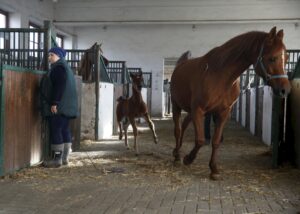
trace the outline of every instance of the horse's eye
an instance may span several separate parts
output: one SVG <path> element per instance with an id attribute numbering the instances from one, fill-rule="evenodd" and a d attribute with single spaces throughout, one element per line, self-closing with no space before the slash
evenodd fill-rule
<path id="1" fill-rule="evenodd" d="M 270 57 L 269 60 L 270 63 L 274 63 L 277 59 L 277 57 Z"/>

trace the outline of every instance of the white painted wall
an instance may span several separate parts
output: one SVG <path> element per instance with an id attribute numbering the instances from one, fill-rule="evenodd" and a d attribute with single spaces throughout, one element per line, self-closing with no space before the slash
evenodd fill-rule
<path id="1" fill-rule="evenodd" d="M 271 87 L 267 86 L 264 86 L 263 102 L 263 106 L 262 125 L 262 139 L 265 144 L 270 145 L 271 145 L 272 127 L 272 115 L 273 97 L 273 93 Z"/>
<path id="2" fill-rule="evenodd" d="M 10 27 L 21 28 L 26 28 L 30 25 L 28 25 L 29 21 L 41 26 L 43 26 L 44 19 L 45 20 L 53 20 L 54 17 L 53 2 L 49 0 L 0 0 L 0 9 L 5 10 L 3 11 L 9 12 L 9 16 L 11 21 L 9 22 Z"/>
<path id="3" fill-rule="evenodd" d="M 240 96 L 241 96 L 242 109 L 241 112 L 242 110 L 241 117 L 241 125 L 244 127 L 246 127 L 246 106 L 247 108 L 246 103 L 246 91 L 245 91 L 243 92 L 242 92 Z"/>
<path id="4" fill-rule="evenodd" d="M 99 108 L 99 112 L 98 131 L 98 135 L 99 139 L 96 140 L 112 138 L 111 137 L 113 132 L 113 114 L 114 114 L 113 110 L 114 86 L 113 84 L 109 83 L 100 83 L 100 91 Z"/>
<path id="5" fill-rule="evenodd" d="M 239 119 L 240 113 L 240 96 L 236 103 L 235 106 L 236 104 L 236 122 L 239 122 L 240 117 Z"/>
<path id="6" fill-rule="evenodd" d="M 81 95 L 82 93 L 81 102 L 81 139 L 95 139 L 95 120 L 96 104 L 95 87 L 95 83 L 82 83 L 82 88 Z"/>
<path id="7" fill-rule="evenodd" d="M 255 88 L 251 88 L 250 91 L 250 131 L 254 136 L 255 132 L 255 128 L 256 114 L 256 110 L 255 112 L 256 106 L 256 90 Z"/>
<path id="8" fill-rule="evenodd" d="M 54 9 L 55 3 L 51 0 L 0 0 L 0 9 L 4 11 L 9 13 L 9 28 L 29 28 L 29 21 L 41 27 L 45 26 L 44 25 L 44 21 L 48 20 L 51 21 L 55 20 L 56 16 L 56 12 Z M 59 26 L 54 30 L 59 34 L 64 36 L 64 48 L 68 49 L 72 49 L 77 48 L 77 38 L 73 31 L 73 27 L 67 26 Z"/>
<path id="9" fill-rule="evenodd" d="M 56 20 L 59 22 L 126 22 L 146 22 L 163 21 L 167 22 L 174 21 L 183 21 L 181 22 L 196 21 L 227 20 L 227 21 L 238 20 L 281 19 L 289 19 L 299 17 L 299 8 L 300 2 L 297 0 L 255 0 L 248 1 L 244 0 L 184 0 L 186 1 L 178 0 L 127 0 L 59 0 L 55 6 Z"/>

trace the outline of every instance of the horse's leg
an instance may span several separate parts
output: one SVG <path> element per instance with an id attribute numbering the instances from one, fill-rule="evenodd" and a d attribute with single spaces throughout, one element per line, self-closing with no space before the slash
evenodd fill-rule
<path id="1" fill-rule="evenodd" d="M 197 153 L 201 147 L 204 143 L 205 142 L 204 137 L 204 112 L 199 108 L 194 110 L 193 110 L 191 114 L 192 114 L 191 117 L 193 121 L 195 132 L 195 143 L 194 147 L 189 154 L 184 157 L 184 161 L 183 161 L 185 165 L 188 165 L 192 163 L 196 157 Z"/>
<path id="2" fill-rule="evenodd" d="M 192 119 L 190 114 L 187 114 L 182 123 L 181 128 L 181 132 L 179 144 L 179 149 L 181 148 L 184 134 L 185 131 L 191 121 L 191 119 Z"/>
<path id="3" fill-rule="evenodd" d="M 174 150 L 173 151 L 173 156 L 175 157 L 175 161 L 179 161 L 180 159 L 180 155 L 179 153 L 180 145 L 181 129 L 180 124 L 181 110 L 174 102 L 172 105 L 172 109 L 174 125 L 174 134 L 176 141 L 176 146 Z"/>
<path id="4" fill-rule="evenodd" d="M 212 113 L 207 113 L 205 116 L 204 122 L 204 126 L 205 140 L 205 144 L 210 144 L 211 140 L 211 135 L 210 130 L 211 130 L 210 128 Z"/>
<path id="5" fill-rule="evenodd" d="M 214 124 L 216 124 L 217 119 L 216 118 L 216 114 L 215 116 L 214 114 L 213 119 Z M 221 138 L 220 142 L 222 143 L 224 139 L 223 132 Z"/>
<path id="6" fill-rule="evenodd" d="M 209 166 L 211 170 L 210 178 L 214 180 L 218 180 L 220 177 L 220 176 L 217 164 L 217 160 L 219 147 L 221 140 L 224 127 L 228 116 L 230 112 L 230 109 L 226 109 L 226 110 L 218 114 L 216 118 L 215 129 L 212 141 L 212 151 L 211 158 L 209 164 Z"/>
<path id="7" fill-rule="evenodd" d="M 118 122 L 119 132 L 119 140 L 122 140 L 123 134 L 122 135 L 122 130 L 121 121 L 116 121 Z"/>
<path id="8" fill-rule="evenodd" d="M 129 117 L 129 120 L 131 124 L 133 129 L 134 139 L 134 147 L 136 154 L 137 156 L 139 152 L 137 142 L 137 130 L 136 123 L 134 117 Z"/>
<path id="9" fill-rule="evenodd" d="M 157 136 L 155 131 L 155 127 L 153 122 L 150 118 L 149 114 L 147 112 L 144 116 L 144 117 L 148 124 L 150 129 L 151 129 L 153 135 L 154 141 L 154 143 L 157 144 L 158 142 Z"/>
<path id="10" fill-rule="evenodd" d="M 118 103 L 116 109 L 116 113 L 117 121 L 119 129 L 119 140 L 122 140 L 123 135 L 122 130 L 121 122 L 123 117 L 121 109 L 121 103 Z"/>
<path id="11" fill-rule="evenodd" d="M 129 123 L 128 119 L 126 118 L 125 117 L 125 122 L 123 122 L 123 127 L 125 138 L 125 145 L 128 150 L 129 148 L 127 134 Z"/>

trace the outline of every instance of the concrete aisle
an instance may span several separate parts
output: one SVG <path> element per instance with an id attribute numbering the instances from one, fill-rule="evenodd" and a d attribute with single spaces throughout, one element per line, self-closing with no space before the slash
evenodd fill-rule
<path id="1" fill-rule="evenodd" d="M 219 181 L 210 181 L 208 164 L 211 150 L 211 146 L 207 145 L 201 148 L 195 161 L 192 165 L 188 166 L 173 163 L 172 151 L 174 147 L 173 126 L 171 118 L 154 120 L 159 138 L 159 145 L 154 145 L 149 129 L 143 125 L 139 125 L 139 137 L 140 155 L 136 156 L 132 150 L 126 150 L 122 141 L 117 140 L 116 136 L 112 139 L 97 142 L 89 141 L 82 141 L 82 152 L 72 153 L 70 166 L 57 169 L 45 169 L 41 167 L 35 167 L 23 170 L 13 175 L 0 179 L 0 214 L 98 214 L 102 213 L 109 214 L 117 213 L 160 214 L 225 213 L 276 213 L 295 214 L 300 212 L 300 170 L 287 165 L 277 169 L 271 169 L 271 158 L 268 147 L 262 144 L 257 138 L 252 136 L 243 128 L 231 121 L 227 123 L 224 135 L 225 139 L 220 150 L 220 169 L 223 179 Z M 194 133 L 191 127 L 186 132 L 181 152 L 183 156 L 189 152 L 193 145 Z M 128 138 L 130 142 L 132 146 L 132 138 Z"/>

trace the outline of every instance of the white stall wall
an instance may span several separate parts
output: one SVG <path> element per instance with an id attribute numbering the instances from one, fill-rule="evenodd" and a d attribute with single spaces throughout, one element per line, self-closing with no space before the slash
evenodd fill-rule
<path id="1" fill-rule="evenodd" d="M 250 107 L 249 105 L 250 109 L 250 131 L 254 136 L 255 132 L 255 128 L 256 114 L 256 110 L 255 112 L 256 106 L 256 90 L 255 88 L 251 88 L 250 91 Z"/>
<path id="2" fill-rule="evenodd" d="M 263 103 L 263 107 L 262 132 L 262 139 L 265 144 L 270 145 L 271 145 L 272 118 L 272 111 L 273 101 L 272 103 L 273 97 L 273 93 L 271 87 L 267 86 L 264 86 Z"/>
<path id="3" fill-rule="evenodd" d="M 240 96 L 241 96 L 242 109 L 241 112 L 242 110 L 241 117 L 241 125 L 244 127 L 246 127 L 246 92 L 244 92 L 246 91 L 242 92 Z"/>
<path id="4" fill-rule="evenodd" d="M 82 83 L 82 90 L 81 95 L 82 93 L 81 104 L 81 139 L 95 139 L 95 120 L 96 104 L 95 87 L 95 83 Z"/>
<path id="5" fill-rule="evenodd" d="M 104 139 L 111 138 L 111 137 L 113 133 L 113 106 L 114 88 L 113 84 L 109 83 L 105 83 L 101 82 L 100 85 L 100 90 L 99 111 L 98 132 L 99 141 L 99 139 Z"/>
<path id="6" fill-rule="evenodd" d="M 239 119 L 240 113 L 240 97 L 239 97 L 235 105 L 236 105 L 236 122 L 240 122 L 239 121 L 240 117 Z"/>

